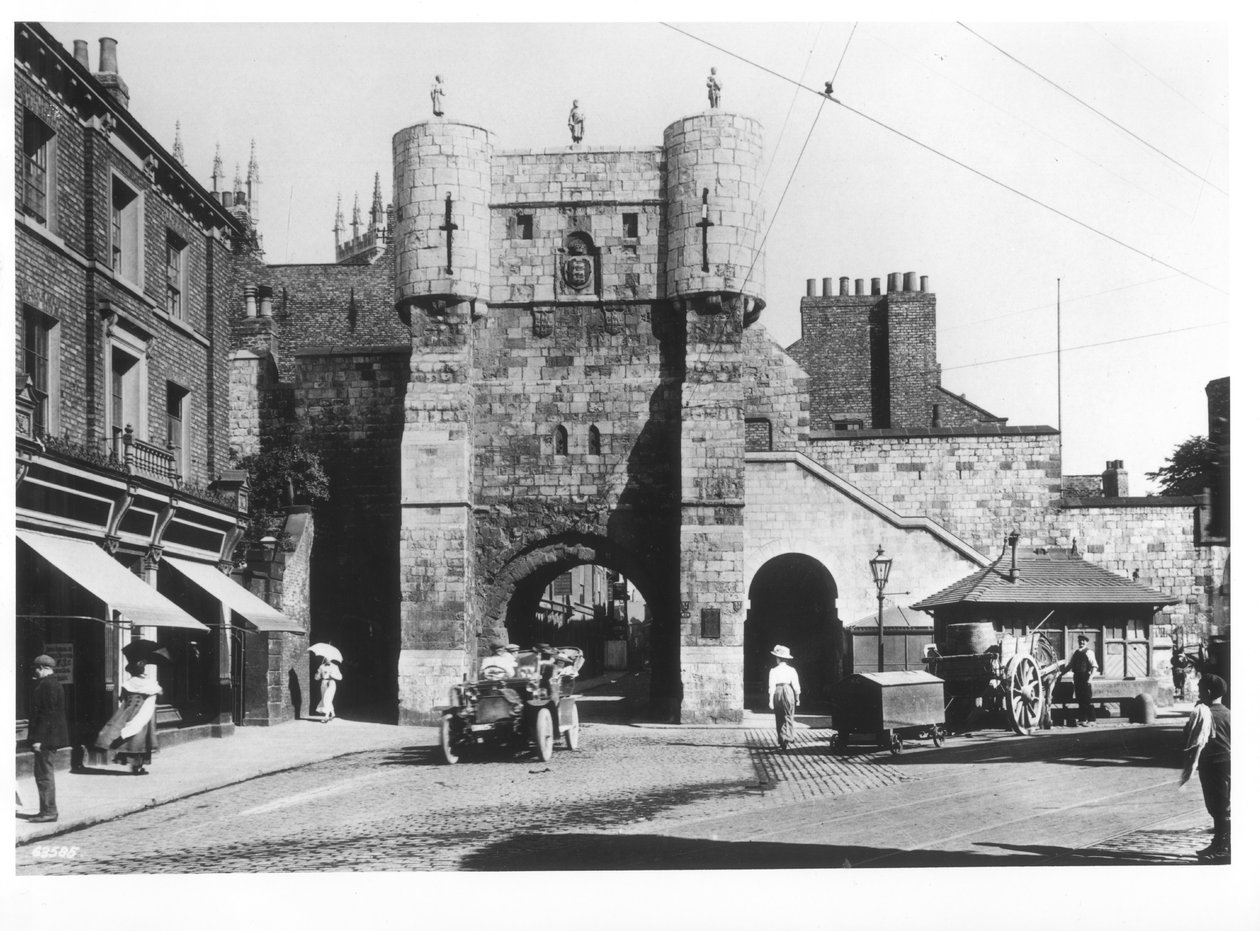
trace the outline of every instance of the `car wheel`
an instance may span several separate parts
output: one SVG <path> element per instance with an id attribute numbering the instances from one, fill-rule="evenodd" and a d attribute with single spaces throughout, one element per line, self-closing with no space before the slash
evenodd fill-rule
<path id="1" fill-rule="evenodd" d="M 552 719 L 550 709 L 540 708 L 536 714 L 534 727 L 537 750 L 540 759 L 545 762 L 550 760 L 553 752 L 554 742 Z"/>
<path id="2" fill-rule="evenodd" d="M 440 744 L 444 760 L 448 764 L 457 764 L 460 758 L 452 743 L 453 733 L 453 723 L 450 714 L 442 717 L 440 728 Z"/>
<path id="3" fill-rule="evenodd" d="M 580 724 L 577 717 L 576 706 L 573 710 L 573 720 L 572 724 L 565 734 L 565 740 L 568 751 L 577 751 L 580 741 Z"/>

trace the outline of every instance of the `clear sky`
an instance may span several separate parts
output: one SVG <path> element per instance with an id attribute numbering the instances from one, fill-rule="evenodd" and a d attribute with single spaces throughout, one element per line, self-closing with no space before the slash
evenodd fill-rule
<path id="1" fill-rule="evenodd" d="M 505 149 L 565 146 L 570 101 L 582 100 L 588 146 L 658 146 L 670 121 L 706 108 L 705 76 L 715 65 L 724 84 L 722 107 L 757 118 L 765 128 L 768 305 L 760 320 L 784 347 L 799 336 L 799 303 L 807 278 L 873 278 L 910 270 L 928 276 L 936 296 L 942 384 L 1015 424 L 1057 424 L 1056 279 L 1061 280 L 1062 416 L 1065 473 L 1099 473 L 1108 459 L 1124 459 L 1134 495 L 1149 490 L 1142 473 L 1158 468 L 1177 442 L 1206 430 L 1205 382 L 1229 374 L 1229 28 L 1223 23 L 963 22 L 675 23 L 711 46 L 661 24 L 146 24 L 45 22 L 62 44 L 87 38 L 95 70 L 99 36 L 114 36 L 133 111 L 168 148 L 179 119 L 188 167 L 207 187 L 216 144 L 221 144 L 228 180 L 256 142 L 262 177 L 261 226 L 269 262 L 332 261 L 335 200 L 343 195 L 347 220 L 356 192 L 366 218 L 375 172 L 391 200 L 391 136 L 428 117 L 432 77 L 444 76 L 447 118 L 485 126 Z M 834 74 L 834 96 L 853 111 L 818 96 Z"/>

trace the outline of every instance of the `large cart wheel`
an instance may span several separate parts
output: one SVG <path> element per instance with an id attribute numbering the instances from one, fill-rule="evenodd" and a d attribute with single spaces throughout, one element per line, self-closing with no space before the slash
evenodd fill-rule
<path id="1" fill-rule="evenodd" d="M 932 738 L 934 746 L 939 748 L 945 743 L 946 737 L 946 732 L 944 728 L 940 726 L 935 726 L 932 733 Z"/>
<path id="2" fill-rule="evenodd" d="M 540 759 L 545 762 L 551 759 L 554 746 L 553 728 L 550 708 L 539 708 L 536 713 L 534 730 L 537 752 Z"/>
<path id="3" fill-rule="evenodd" d="M 1008 666 L 1005 684 L 1005 695 L 1009 723 L 1014 731 L 1021 735 L 1028 735 L 1040 725 L 1045 695 L 1040 671 L 1031 656 L 1021 655 L 1012 659 Z"/>
<path id="4" fill-rule="evenodd" d="M 447 764 L 457 764 L 460 758 L 453 744 L 453 723 L 450 715 L 444 715 L 441 720 L 440 729 L 440 745 L 444 759 Z"/>
<path id="5" fill-rule="evenodd" d="M 578 749 L 580 741 L 580 726 L 576 705 L 572 712 L 573 721 L 571 725 L 565 733 L 565 741 L 567 749 L 574 752 Z"/>

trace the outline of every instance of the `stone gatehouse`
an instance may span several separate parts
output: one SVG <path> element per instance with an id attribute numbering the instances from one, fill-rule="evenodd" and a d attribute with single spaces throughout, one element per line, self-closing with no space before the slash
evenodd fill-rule
<path id="1" fill-rule="evenodd" d="M 1059 436 L 1050 426 L 1015 426 L 941 387 L 935 347 L 935 293 L 913 272 L 814 289 L 802 299 L 802 340 L 784 350 L 756 322 L 764 304 L 759 124 L 712 108 L 671 122 L 660 143 L 630 150 L 581 145 L 532 153 L 504 149 L 486 129 L 436 117 L 394 135 L 393 202 L 386 205 L 378 183 L 366 227 L 355 206 L 348 240 L 340 208 L 335 225 L 337 265 L 266 265 L 258 253 L 240 256 L 235 271 L 244 299 L 233 323 L 231 442 L 237 455 L 298 440 L 325 456 L 333 499 L 317 509 L 311 580 L 312 637 L 351 645 L 359 693 L 402 722 L 428 723 L 492 638 L 533 642 L 535 606 L 548 582 L 575 565 L 595 563 L 633 582 L 651 610 L 651 686 L 660 714 L 685 722 L 734 720 L 763 705 L 767 652 L 786 642 L 798 656 L 806 698 L 817 698 L 844 668 L 842 625 L 871 613 L 875 600 L 868 562 L 880 545 L 896 560 L 888 596 L 904 605 L 942 588 L 995 557 L 1006 532 L 1017 526 L 1032 545 L 1068 546 L 1070 536 L 1108 567 L 1125 564 L 1153 519 L 1193 524 L 1183 501 L 1153 516 L 1127 511 L 1132 533 L 1106 522 L 1095 539 L 1088 505 L 1061 506 Z M 1195 609 L 1195 581 L 1216 570 L 1195 566 L 1194 541 L 1177 531 L 1175 570 L 1145 579 Z"/>

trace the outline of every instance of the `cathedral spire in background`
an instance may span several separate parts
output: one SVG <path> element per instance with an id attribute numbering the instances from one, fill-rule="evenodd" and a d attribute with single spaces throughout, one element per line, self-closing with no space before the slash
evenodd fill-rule
<path id="1" fill-rule="evenodd" d="M 369 217 L 369 229 L 383 229 L 385 226 L 385 212 L 382 197 L 379 172 L 376 172 L 375 176 L 373 197 Z"/>
<path id="2" fill-rule="evenodd" d="M 334 232 L 335 246 L 339 247 L 341 243 L 341 235 L 345 232 L 345 227 L 341 195 L 338 193 L 333 232 Z"/>
<path id="3" fill-rule="evenodd" d="M 212 191 L 219 192 L 219 181 L 225 177 L 221 155 L 221 147 L 219 143 L 216 143 L 216 150 L 213 162 L 211 177 L 212 185 Z"/>
<path id="4" fill-rule="evenodd" d="M 172 154 L 175 159 L 181 166 L 185 166 L 185 157 L 184 148 L 181 135 L 181 125 L 178 119 L 175 125 L 175 136 L 172 150 Z"/>

